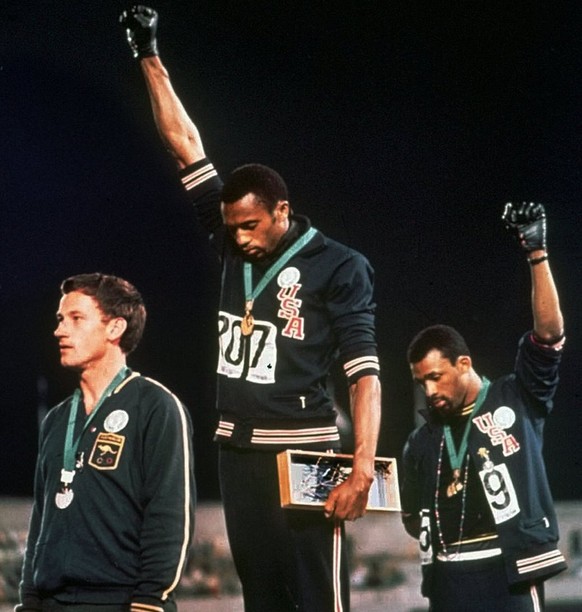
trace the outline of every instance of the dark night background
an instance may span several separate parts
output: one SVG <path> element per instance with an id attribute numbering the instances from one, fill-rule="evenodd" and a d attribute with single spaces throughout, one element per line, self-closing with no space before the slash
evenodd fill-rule
<path id="1" fill-rule="evenodd" d="M 295 209 L 311 217 L 315 227 L 365 253 L 376 269 L 379 342 L 384 396 L 382 437 L 378 454 L 398 456 L 413 423 L 413 394 L 404 350 L 417 330 L 438 321 L 456 326 L 472 345 L 477 372 L 492 378 L 510 370 L 518 338 L 531 324 L 528 265 L 499 222 L 504 202 L 510 199 L 540 201 L 547 205 L 550 255 L 567 323 L 568 338 L 556 408 L 547 425 L 545 453 L 553 490 L 557 499 L 581 499 L 581 318 L 577 299 L 582 258 L 580 201 L 581 15 L 580 2 L 486 2 L 480 0 L 425 4 L 412 0 L 392 2 L 214 2 L 160 1 L 159 46 L 177 91 L 201 129 L 207 153 L 223 173 L 251 160 L 272 165 L 287 179 Z M 176 178 L 174 165 L 157 138 L 139 68 L 132 58 L 116 19 L 125 2 L 4 1 L 0 6 L 0 235 L 1 355 L 0 420 L 0 495 L 31 495 L 39 405 L 52 406 L 72 391 L 76 378 L 60 369 L 53 333 L 61 279 L 79 272 L 103 271 L 127 277 L 142 291 L 150 312 L 145 337 L 129 364 L 170 386 L 188 405 L 194 421 L 198 480 L 201 498 L 216 498 L 214 423 L 215 312 L 219 269 Z"/>

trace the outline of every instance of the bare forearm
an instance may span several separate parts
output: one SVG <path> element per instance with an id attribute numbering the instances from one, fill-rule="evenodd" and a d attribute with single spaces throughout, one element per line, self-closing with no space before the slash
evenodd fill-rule
<path id="1" fill-rule="evenodd" d="M 354 453 L 353 470 L 373 477 L 374 469 L 374 460 L 377 447 L 381 416 L 381 389 L 380 382 L 377 376 L 364 376 L 350 387 L 350 402 L 352 415 L 354 438 Z"/>
<path id="2" fill-rule="evenodd" d="M 550 341 L 558 339 L 564 333 L 564 323 L 559 301 L 559 297 L 548 260 L 531 266 L 532 296 L 532 310 L 534 322 L 534 332 L 541 340 Z M 545 252 L 540 250 L 529 254 L 529 258 L 535 259 L 545 255 Z"/>
<path id="3" fill-rule="evenodd" d="M 352 416 L 354 436 L 354 454 L 352 471 L 347 480 L 333 490 L 330 494 L 324 508 L 324 513 L 327 518 L 333 518 L 337 520 L 355 520 L 365 514 L 369 492 L 374 477 L 374 461 L 378 440 L 381 410 L 381 392 L 379 379 L 375 376 L 366 376 L 361 378 L 350 387 L 350 401 Z"/>
<path id="4" fill-rule="evenodd" d="M 201 159 L 205 156 L 201 139 L 197 127 L 190 118 L 173 88 L 167 71 L 158 56 L 146 57 L 141 60 L 141 66 L 148 90 L 155 122 L 161 138 L 165 146 L 175 159 L 179 168 L 183 168 Z"/>

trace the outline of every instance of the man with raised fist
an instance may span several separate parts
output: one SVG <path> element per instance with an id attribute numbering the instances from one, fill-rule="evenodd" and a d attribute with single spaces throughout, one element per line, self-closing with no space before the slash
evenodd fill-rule
<path id="1" fill-rule="evenodd" d="M 249 164 L 233 170 L 224 185 L 211 161 L 206 157 L 198 129 L 185 110 L 158 55 L 156 36 L 158 15 L 151 7 L 135 6 L 120 16 L 127 39 L 146 81 L 157 128 L 164 143 L 177 162 L 182 183 L 221 260 L 223 272 L 218 320 L 219 340 L 217 403 L 220 416 L 215 438 L 220 444 L 220 482 L 231 552 L 241 581 L 246 612 L 264 612 L 349 610 L 349 576 L 346 563 L 344 520 L 355 520 L 365 513 L 372 480 L 380 419 L 379 363 L 376 350 L 372 267 L 361 254 L 330 239 L 311 226 L 308 218 L 292 213 L 285 183 L 277 172 L 261 164 Z M 341 450 L 334 406 L 325 382 L 336 356 L 343 367 L 349 390 L 354 442 L 353 468 L 348 478 L 331 491 L 322 511 L 280 508 L 276 454 L 289 448 L 324 452 Z"/>
<path id="2" fill-rule="evenodd" d="M 513 373 L 491 382 L 474 370 L 471 355 L 463 337 L 450 326 L 435 325 L 420 331 L 408 347 L 408 360 L 414 380 L 426 394 L 425 423 L 411 434 L 403 451 L 402 515 L 406 531 L 419 540 L 423 580 L 422 590 L 434 612 L 489 612 L 496 609 L 506 612 L 534 612 L 543 609 L 543 581 L 566 568 L 564 557 L 558 549 L 558 525 L 542 456 L 544 422 L 552 409 L 564 341 L 564 323 L 546 249 L 546 215 L 541 203 L 506 204 L 503 217 L 506 227 L 516 237 L 526 257 L 531 273 L 533 328 L 520 339 Z"/>

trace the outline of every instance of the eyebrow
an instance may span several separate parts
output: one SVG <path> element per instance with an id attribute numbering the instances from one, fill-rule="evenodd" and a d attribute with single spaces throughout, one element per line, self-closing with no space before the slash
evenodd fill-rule
<path id="1" fill-rule="evenodd" d="M 441 372 L 437 370 L 431 370 L 431 371 L 427 373 L 423 376 L 421 377 L 413 376 L 413 380 L 420 383 L 436 375 L 438 376 L 443 374 Z"/>
<path id="2" fill-rule="evenodd" d="M 66 311 L 64 313 L 61 311 L 57 311 L 56 316 L 57 318 L 61 317 L 62 318 L 66 315 L 70 316 L 75 315 L 83 315 L 85 314 L 81 311 L 76 309 L 72 310 Z"/>

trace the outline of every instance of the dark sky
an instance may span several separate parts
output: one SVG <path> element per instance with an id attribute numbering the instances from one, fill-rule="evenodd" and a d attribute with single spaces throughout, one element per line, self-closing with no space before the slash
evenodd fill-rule
<path id="1" fill-rule="evenodd" d="M 200 127 L 208 154 L 223 173 L 252 160 L 276 167 L 288 181 L 294 210 L 309 215 L 320 230 L 366 253 L 376 270 L 379 342 L 384 390 L 384 420 L 379 454 L 398 456 L 413 422 L 412 391 L 404 350 L 414 332 L 437 321 L 457 326 L 472 347 L 477 371 L 491 378 L 511 370 L 518 336 L 531 326 L 528 267 L 499 222 L 503 204 L 510 199 L 544 202 L 548 210 L 549 248 L 567 322 L 568 342 L 554 414 L 547 424 L 545 453 L 556 498 L 582 498 L 580 439 L 582 432 L 580 369 L 582 337 L 578 292 L 582 259 L 580 157 L 582 10 L 579 2 L 531 2 L 459 1 L 428 9 L 414 0 L 341 3 L 315 0 L 307 3 L 211 1 L 160 1 L 159 46 L 180 96 Z M 142 291 L 150 312 L 145 338 L 129 364 L 173 388 L 189 406 L 195 425 L 198 475 L 201 497 L 216 497 L 215 449 L 210 442 L 214 424 L 215 311 L 219 269 L 176 179 L 175 166 L 158 141 L 139 69 L 132 59 L 117 18 L 124 2 L 4 1 L 0 7 L 0 203 L 1 386 L 0 391 L 0 494 L 31 494 L 39 403 L 54 405 L 72 391 L 76 379 L 59 368 L 53 332 L 60 280 L 78 272 L 102 271 L 127 277 Z"/>

